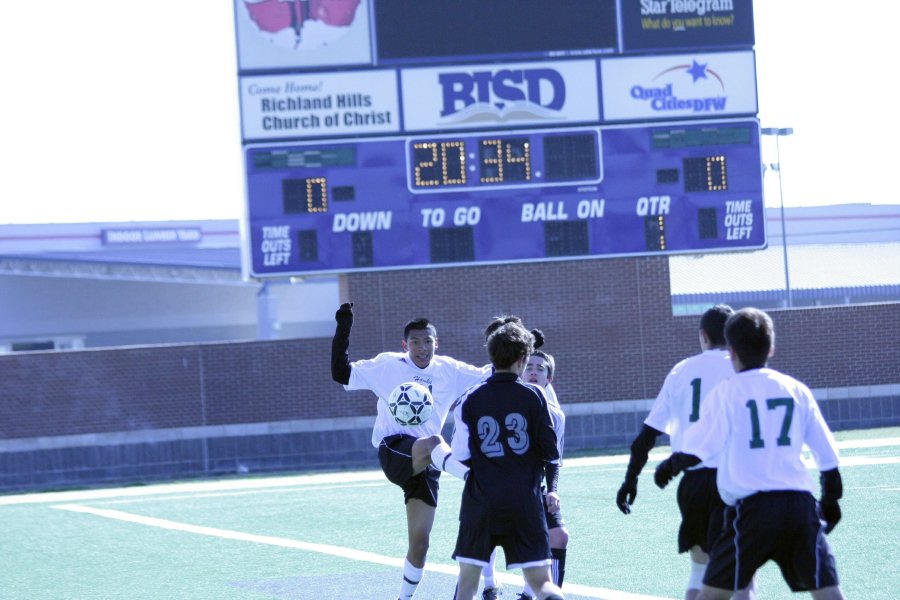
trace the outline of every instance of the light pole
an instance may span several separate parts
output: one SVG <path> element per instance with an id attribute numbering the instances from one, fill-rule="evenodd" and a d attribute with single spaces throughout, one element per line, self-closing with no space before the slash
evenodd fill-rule
<path id="1" fill-rule="evenodd" d="M 779 141 L 781 137 L 788 136 L 793 134 L 793 128 L 761 128 L 761 135 L 775 136 L 776 150 L 776 163 L 769 166 L 778 172 L 779 191 L 782 234 L 783 256 L 787 299 L 787 307 L 793 307 L 792 295 L 789 274 L 784 205 L 781 169 L 780 160 L 780 148 Z"/>

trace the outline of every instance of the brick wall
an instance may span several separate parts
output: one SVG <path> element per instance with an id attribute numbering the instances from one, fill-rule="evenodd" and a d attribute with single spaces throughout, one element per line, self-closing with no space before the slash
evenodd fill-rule
<path id="1" fill-rule="evenodd" d="M 349 278 L 347 298 L 355 302 L 356 321 L 351 339 L 351 358 L 369 357 L 384 349 L 398 349 L 404 323 L 414 316 L 426 316 L 436 322 L 441 352 L 477 365 L 488 361 L 481 343 L 481 332 L 493 314 L 512 313 L 521 316 L 529 327 L 542 328 L 547 340 L 545 349 L 557 358 L 556 387 L 564 403 L 590 402 L 654 397 L 670 367 L 686 356 L 699 352 L 699 316 L 672 317 L 667 258 L 653 258 L 596 260 L 357 275 Z M 769 365 L 798 377 L 812 387 L 840 387 L 900 382 L 900 303 L 797 310 L 769 311 L 776 325 L 776 353 Z"/>
<path id="2" fill-rule="evenodd" d="M 97 434 L 132 432 L 151 444 L 164 438 L 154 432 L 203 427 L 203 444 L 181 443 L 187 453 L 204 452 L 204 461 L 188 455 L 183 470 L 159 465 L 160 457 L 152 458 L 156 475 L 223 472 L 209 453 L 220 445 L 230 465 L 253 454 L 254 442 L 281 457 L 290 452 L 304 460 L 269 462 L 269 469 L 339 464 L 341 454 L 330 451 L 353 439 L 352 453 L 369 455 L 365 418 L 375 414 L 370 392 L 346 392 L 329 378 L 330 339 L 294 340 L 124 348 L 0 356 L 0 490 L 5 475 L 12 485 L 34 480 L 34 452 L 62 436 L 77 436 L 55 445 L 62 447 L 89 447 Z M 437 323 L 440 352 L 477 365 L 487 362 L 481 331 L 493 315 L 512 313 L 521 316 L 529 327 L 540 327 L 548 338 L 545 349 L 557 357 L 556 389 L 564 405 L 652 399 L 673 363 L 698 351 L 698 317 L 671 317 L 667 259 L 659 257 L 630 258 L 369 273 L 350 276 L 341 284 L 346 298 L 353 301 L 356 320 L 351 338 L 351 358 L 368 358 L 383 350 L 399 349 L 405 322 L 423 315 Z M 796 376 L 813 388 L 846 388 L 900 383 L 900 303 L 771 312 L 776 326 L 776 355 L 769 365 Z M 593 417 L 583 439 L 623 440 L 633 433 L 641 418 L 639 407 L 624 418 L 611 413 Z M 115 464 L 92 470 L 88 481 L 111 480 L 126 471 L 136 478 L 142 471 Z M 872 405 L 893 419 L 895 399 L 888 393 Z M 273 443 L 267 438 L 280 422 L 291 430 Z M 316 422 L 315 431 L 304 432 L 305 423 Z M 12 447 L 22 456 L 1 456 Z M 882 422 L 855 419 L 847 423 Z M 51 463 L 63 458 L 40 458 Z M 344 419 L 338 426 L 327 420 Z M 270 428 L 261 432 L 253 424 Z"/>
<path id="3" fill-rule="evenodd" d="M 506 313 L 519 314 L 529 327 L 541 327 L 547 339 L 546 349 L 557 357 L 557 390 L 565 403 L 653 398 L 669 368 L 682 357 L 698 352 L 698 317 L 671 317 L 667 263 L 664 258 L 638 258 L 360 274 L 348 278 L 347 295 L 354 302 L 355 322 L 351 339 L 351 358 L 365 358 L 387 349 L 399 349 L 404 324 L 412 317 L 427 316 L 437 324 L 440 352 L 479 365 L 488 361 L 480 335 L 491 316 Z M 368 392 L 346 393 L 329 378 L 329 339 L 162 346 L 0 356 L 0 439 L 366 415 L 374 413 Z M 900 382 L 900 303 L 771 312 L 776 324 L 776 353 L 770 365 L 794 375 L 812 387 L 840 387 Z"/>

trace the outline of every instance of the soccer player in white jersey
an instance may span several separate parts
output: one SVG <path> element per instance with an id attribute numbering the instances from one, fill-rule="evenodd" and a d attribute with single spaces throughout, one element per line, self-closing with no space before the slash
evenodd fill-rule
<path id="1" fill-rule="evenodd" d="M 842 495 L 842 483 L 838 467 L 839 459 L 834 439 L 808 386 L 766 366 L 773 352 L 775 335 L 771 317 L 760 309 L 743 308 L 728 319 L 725 329 L 728 351 L 737 374 L 716 386 L 702 402 L 698 424 L 685 433 L 680 450 L 659 464 L 653 479 L 662 488 L 682 470 L 719 454 L 717 485 L 726 506 L 725 525 L 712 548 L 700 596 L 701 600 L 725 600 L 749 585 L 756 571 L 770 559 L 777 563 L 791 591 L 809 591 L 815 600 L 843 600 L 835 564 L 826 536 L 842 517 L 838 502 Z M 814 485 L 802 457 L 804 446 L 808 447 L 821 474 L 821 499 L 818 505 L 813 495 Z"/>
<path id="2" fill-rule="evenodd" d="M 564 445 L 565 416 L 552 385 L 555 369 L 555 361 L 552 355 L 540 350 L 535 350 L 528 360 L 522 378 L 526 382 L 540 387 L 545 394 L 553 428 L 556 435 L 561 468 Z M 545 518 L 548 527 L 551 552 L 551 575 L 553 583 L 561 588 L 564 580 L 567 547 L 569 539 L 569 534 L 562 516 L 561 510 L 551 511 L 546 491 L 544 495 L 544 506 Z M 523 592 L 518 595 L 517 600 L 534 600 L 535 594 L 526 581 Z"/>
<path id="3" fill-rule="evenodd" d="M 545 519 L 541 482 L 547 474 L 547 503 L 552 511 L 559 510 L 558 481 L 558 448 L 544 394 L 537 386 L 527 384 L 520 379 L 533 347 L 533 336 L 519 324 L 510 322 L 502 325 L 490 335 L 487 346 L 496 372 L 484 382 L 473 388 L 454 409 L 455 428 L 452 443 L 453 455 L 471 464 L 462 495 L 459 531 L 453 556 L 460 564 L 456 600 L 473 600 L 481 574 L 496 546 L 503 547 L 508 569 L 520 569 L 540 600 L 562 600 L 560 588 L 551 582 L 549 536 Z"/>
<path id="4" fill-rule="evenodd" d="M 436 353 L 438 344 L 435 326 L 425 319 L 412 320 L 406 325 L 401 346 L 405 352 L 383 352 L 371 359 L 349 362 L 349 336 L 353 321 L 352 303 L 343 303 L 336 313 L 337 326 L 332 345 L 332 378 L 347 390 L 371 390 L 378 398 L 376 419 L 371 443 L 377 448 L 381 467 L 389 480 L 403 489 L 405 500 L 409 542 L 399 600 L 411 599 L 422 577 L 438 499 L 440 468 L 463 479 L 468 468 L 451 456 L 450 448 L 440 434 L 451 406 L 467 389 L 485 379 L 492 371 L 490 365 L 479 368 Z M 387 403 L 390 393 L 397 385 L 410 381 L 419 382 L 431 391 L 434 403 L 431 417 L 421 425 L 405 426 L 398 423 L 390 413 Z"/>
<path id="5" fill-rule="evenodd" d="M 725 304 L 718 304 L 704 312 L 700 320 L 699 337 L 701 352 L 676 364 L 669 373 L 640 431 L 631 445 L 631 455 L 624 482 L 617 493 L 616 504 L 625 515 L 629 514 L 637 494 L 637 480 L 659 435 L 664 432 L 669 435 L 672 451 L 681 451 L 684 434 L 694 426 L 699 417 L 701 402 L 705 394 L 721 381 L 734 375 L 734 369 L 727 351 L 724 333 L 725 322 L 735 311 Z M 700 592 L 709 551 L 721 526 L 724 506 L 716 487 L 716 457 L 710 457 L 707 461 L 695 466 L 685 474 L 678 487 L 677 500 L 682 519 L 678 534 L 678 553 L 690 552 L 691 565 L 685 596 L 686 600 L 694 600 Z"/>

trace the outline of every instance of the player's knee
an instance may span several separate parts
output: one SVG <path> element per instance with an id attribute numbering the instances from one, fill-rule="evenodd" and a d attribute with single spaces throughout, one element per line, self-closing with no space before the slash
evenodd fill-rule
<path id="1" fill-rule="evenodd" d="M 429 538 L 428 534 L 423 536 L 415 536 L 410 539 L 409 548 L 410 555 L 421 558 L 423 561 L 427 554 L 429 547 Z"/>
<path id="2" fill-rule="evenodd" d="M 439 434 L 431 436 L 420 438 L 415 441 L 413 445 L 413 454 L 430 455 L 433 449 L 443 442 L 445 441 Z"/>
<path id="3" fill-rule="evenodd" d="M 706 564 L 709 560 L 709 555 L 705 552 L 702 549 L 699 545 L 695 545 L 690 548 L 689 551 L 690 560 L 695 563 Z"/>
<path id="4" fill-rule="evenodd" d="M 563 526 L 558 528 L 554 528 L 550 530 L 550 542 L 552 548 L 566 549 L 569 541 L 569 532 Z"/>

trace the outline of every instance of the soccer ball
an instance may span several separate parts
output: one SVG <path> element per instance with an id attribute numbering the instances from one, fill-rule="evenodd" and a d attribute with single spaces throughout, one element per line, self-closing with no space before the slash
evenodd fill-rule
<path id="1" fill-rule="evenodd" d="M 423 423 L 429 419 L 432 413 L 433 405 L 433 398 L 427 387 L 415 382 L 406 382 L 395 387 L 388 398 L 388 407 L 397 422 L 405 426 L 418 425 Z"/>

